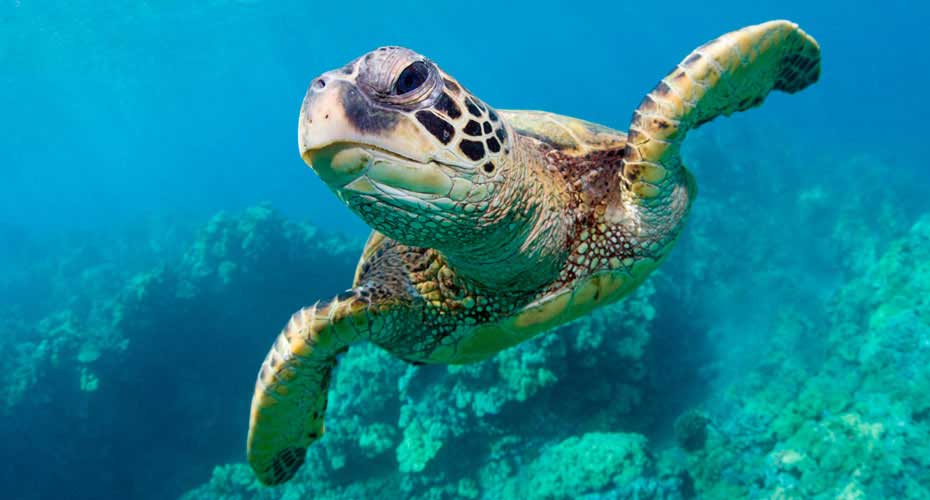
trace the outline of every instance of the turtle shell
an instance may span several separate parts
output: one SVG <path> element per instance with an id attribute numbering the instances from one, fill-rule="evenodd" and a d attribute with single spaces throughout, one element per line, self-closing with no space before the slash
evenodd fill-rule
<path id="1" fill-rule="evenodd" d="M 622 149 L 626 144 L 627 134 L 605 126 L 579 119 L 542 111 L 512 110 L 500 110 L 499 112 L 517 133 L 540 141 L 566 154 L 574 156 L 581 156 L 597 150 L 614 149 Z"/>

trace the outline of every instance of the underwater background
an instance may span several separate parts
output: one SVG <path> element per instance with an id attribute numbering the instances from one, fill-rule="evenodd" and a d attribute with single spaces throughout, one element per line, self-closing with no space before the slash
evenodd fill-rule
<path id="1" fill-rule="evenodd" d="M 426 499 L 930 498 L 930 199 L 927 5 L 903 1 L 539 2 L 422 2 L 202 1 L 117 2 L 0 0 L 0 497 L 14 499 L 403 498 Z M 297 111 L 310 79 L 381 45 L 404 45 L 426 55 L 493 107 L 555 111 L 624 130 L 641 98 L 693 48 L 728 31 L 779 17 L 793 20 L 820 42 L 824 54 L 821 82 L 796 95 L 773 94 L 759 109 L 715 121 L 690 135 L 683 154 L 701 189 L 687 228 L 664 267 L 627 299 L 476 365 L 411 367 L 370 346 L 353 347 L 339 364 L 331 392 L 326 436 L 312 447 L 296 479 L 278 488 L 261 488 L 243 460 L 250 403 L 257 367 L 292 311 L 347 289 L 368 230 L 301 161 L 296 146 Z"/>

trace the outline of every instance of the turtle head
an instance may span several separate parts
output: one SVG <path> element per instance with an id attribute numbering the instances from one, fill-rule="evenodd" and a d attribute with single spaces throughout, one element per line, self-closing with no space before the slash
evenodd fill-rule
<path id="1" fill-rule="evenodd" d="M 490 221 L 501 219 L 494 210 L 503 210 L 501 196 L 518 163 L 511 160 L 511 132 L 495 111 L 474 96 L 427 58 L 402 47 L 381 47 L 340 68 L 313 79 L 302 104 L 299 120 L 298 141 L 302 158 L 350 208 L 374 228 L 392 238 L 409 245 L 439 248 L 479 239 Z"/>

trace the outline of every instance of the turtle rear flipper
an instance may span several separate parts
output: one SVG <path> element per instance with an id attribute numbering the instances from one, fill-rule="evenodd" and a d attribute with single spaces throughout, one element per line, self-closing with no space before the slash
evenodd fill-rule
<path id="1" fill-rule="evenodd" d="M 326 303 L 322 303 L 297 311 L 279 335 L 261 367 L 253 396 L 247 445 L 248 460 L 260 481 L 267 485 L 279 484 L 290 479 L 304 462 L 307 446 L 322 436 L 324 429 L 323 419 L 327 404 L 327 395 L 332 371 L 336 363 L 336 356 L 347 350 L 349 344 L 369 337 L 374 326 L 369 312 L 370 302 L 358 291 L 350 291 Z"/>
<path id="2" fill-rule="evenodd" d="M 817 42 L 795 24 L 788 21 L 771 21 L 726 34 L 696 49 L 687 57 L 646 96 L 633 116 L 623 159 L 623 177 L 635 202 L 648 207 L 668 207 L 679 187 L 694 188 L 682 166 L 680 156 L 680 146 L 688 131 L 717 117 L 758 106 L 772 90 L 794 93 L 817 81 L 820 73 L 820 50 Z"/>

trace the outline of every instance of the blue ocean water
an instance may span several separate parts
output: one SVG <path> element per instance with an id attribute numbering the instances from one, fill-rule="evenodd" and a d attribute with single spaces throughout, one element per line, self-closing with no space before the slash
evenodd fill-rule
<path id="1" fill-rule="evenodd" d="M 930 68 L 924 25 L 930 10 L 919 2 L 601 2 L 478 2 L 474 3 L 234 1 L 124 3 L 2 0 L 0 8 L 0 438 L 0 497 L 17 498 L 252 498 L 525 498 L 535 491 L 542 498 L 770 498 L 923 498 L 930 493 L 930 405 L 922 388 L 930 382 L 926 302 L 930 178 L 926 121 L 930 107 L 922 89 Z M 497 109 L 543 109 L 624 129 L 644 94 L 693 48 L 727 31 L 777 18 L 791 19 L 818 40 L 824 53 L 821 82 L 796 95 L 772 95 L 762 107 L 713 123 L 690 136 L 684 154 L 701 187 L 693 218 L 666 267 L 637 294 L 608 313 L 472 368 L 409 367 L 365 348 L 344 360 L 328 435 L 308 462 L 318 467 L 285 489 L 259 489 L 242 465 L 253 377 L 274 336 L 292 311 L 349 287 L 355 262 L 368 230 L 302 162 L 296 148 L 297 112 L 310 80 L 380 45 L 404 45 L 426 55 Z M 596 450 L 625 450 L 627 461 L 608 462 Z M 827 455 L 828 440 L 849 444 L 842 457 Z M 796 416 L 787 421 L 764 401 Z"/>

